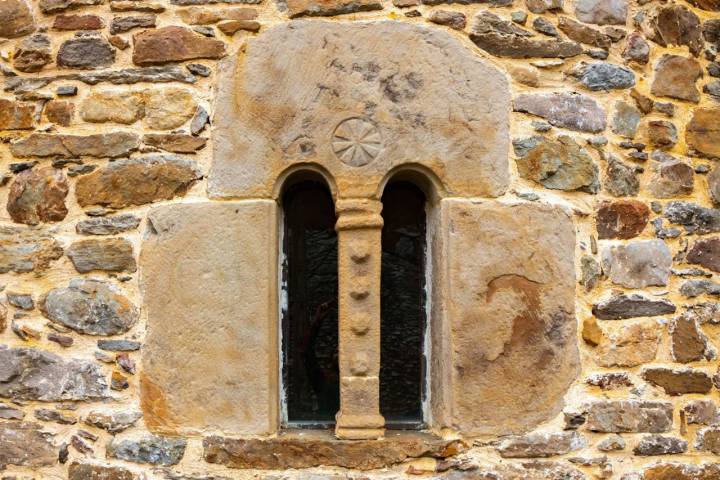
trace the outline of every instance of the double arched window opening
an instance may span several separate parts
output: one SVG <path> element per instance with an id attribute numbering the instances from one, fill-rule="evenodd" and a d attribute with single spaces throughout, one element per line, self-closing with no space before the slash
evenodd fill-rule
<path id="1" fill-rule="evenodd" d="M 339 409 L 340 387 L 338 340 L 338 238 L 335 230 L 336 216 L 332 193 L 321 175 L 303 173 L 286 181 L 282 196 L 281 323 L 281 413 L 283 426 L 318 428 L 331 426 Z M 425 415 L 427 367 L 426 343 L 427 317 L 426 267 L 427 245 L 427 196 L 414 182 L 394 178 L 385 186 L 382 196 L 382 228 L 380 363 L 380 410 L 388 428 L 422 428 L 427 420 Z"/>

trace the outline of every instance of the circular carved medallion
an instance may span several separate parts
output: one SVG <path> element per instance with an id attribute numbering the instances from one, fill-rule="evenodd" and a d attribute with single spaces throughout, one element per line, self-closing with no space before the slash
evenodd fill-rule
<path id="1" fill-rule="evenodd" d="M 375 125 L 364 119 L 357 117 L 352 117 L 343 121 L 336 127 L 332 137 L 332 147 L 335 154 L 339 160 L 348 165 L 357 167 L 365 165 L 373 161 L 381 151 L 383 147 L 382 139 L 379 131 Z"/>

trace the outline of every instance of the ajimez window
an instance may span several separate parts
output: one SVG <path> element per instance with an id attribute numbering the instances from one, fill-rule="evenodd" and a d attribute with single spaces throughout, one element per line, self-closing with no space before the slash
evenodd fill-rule
<path id="1" fill-rule="evenodd" d="M 338 244 L 335 229 L 336 216 L 332 196 L 325 183 L 318 179 L 310 179 L 294 183 L 287 187 L 282 198 L 283 214 L 283 286 L 286 298 L 282 318 L 282 375 L 285 398 L 285 426 L 321 426 L 333 423 L 339 407 L 338 335 Z"/>

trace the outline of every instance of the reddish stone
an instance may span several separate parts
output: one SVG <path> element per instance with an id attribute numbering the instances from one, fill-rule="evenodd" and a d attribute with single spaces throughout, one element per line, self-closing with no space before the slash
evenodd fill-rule
<path id="1" fill-rule="evenodd" d="M 196 34 L 186 27 L 170 26 L 162 28 L 144 31 L 134 36 L 133 62 L 137 65 L 152 65 L 203 58 L 218 59 L 226 56 L 226 47 L 223 42 Z"/>
<path id="2" fill-rule="evenodd" d="M 696 393 L 705 394 L 709 393 L 713 385 L 711 378 L 706 373 L 699 370 L 686 369 L 682 370 L 677 370 L 661 367 L 644 369 L 642 375 L 643 379 L 652 384 L 662 388 L 667 395 L 673 396 L 692 393 Z"/>
<path id="3" fill-rule="evenodd" d="M 701 37 L 701 32 L 700 21 L 697 15 L 683 5 L 672 5 L 663 8 L 652 18 L 651 23 L 654 30 L 654 35 L 651 39 L 659 44 L 663 46 L 674 45 L 686 45 L 692 54 L 696 56 L 702 51 L 703 43 Z"/>
<path id="4" fill-rule="evenodd" d="M 654 120 L 649 122 L 648 121 L 647 131 L 649 140 L 652 145 L 663 148 L 669 148 L 675 145 L 678 139 L 677 130 L 674 124 L 668 121 L 660 120 Z"/>
<path id="5" fill-rule="evenodd" d="M 23 0 L 2 0 L 0 3 L 0 38 L 13 38 L 25 35 L 35 30 L 35 25 L 31 9 L 27 2 Z"/>
<path id="6" fill-rule="evenodd" d="M 208 138 L 199 137 L 183 134 L 146 134 L 143 138 L 144 143 L 161 149 L 167 151 L 175 153 L 193 153 L 205 147 Z"/>
<path id="7" fill-rule="evenodd" d="M 644 203 L 636 200 L 622 200 L 618 201 L 607 201 L 602 203 L 598 210 L 596 220 L 598 235 L 599 239 L 607 239 L 611 238 L 628 239 L 635 237 L 643 231 L 649 220 L 650 210 Z"/>
<path id="8" fill-rule="evenodd" d="M 74 111 L 74 103 L 66 101 L 52 100 L 47 103 L 44 110 L 44 114 L 49 122 L 62 126 L 68 126 L 71 124 Z"/>
<path id="9" fill-rule="evenodd" d="M 720 237 L 713 237 L 696 241 L 688 253 L 686 258 L 688 263 L 699 264 L 716 272 L 720 272 Z"/>
<path id="10" fill-rule="evenodd" d="M 693 111 L 693 116 L 686 128 L 686 135 L 685 139 L 688 146 L 693 152 L 700 155 L 709 157 L 720 158 L 720 108 L 698 108 Z"/>
<path id="11" fill-rule="evenodd" d="M 55 19 L 52 28 L 55 30 L 98 30 L 103 28 L 104 24 L 101 18 L 96 15 L 58 15 Z"/>
<path id="12" fill-rule="evenodd" d="M 665 54 L 660 58 L 655 67 L 655 76 L 652 84 L 651 91 L 652 95 L 669 97 L 698 103 L 701 95 L 696 87 L 696 82 L 702 74 L 702 70 L 700 65 L 695 59 L 674 55 Z"/>
<path id="13" fill-rule="evenodd" d="M 68 192 L 68 186 L 62 170 L 49 167 L 26 170 L 20 173 L 13 182 L 10 188 L 7 207 L 7 211 L 15 222 L 33 225 L 43 222 L 63 220 L 68 212 L 64 202 Z"/>
<path id="14" fill-rule="evenodd" d="M 0 99 L 0 130 L 8 130 L 33 129 L 33 114 L 35 109 L 32 104 L 15 102 L 4 99 Z"/>
<path id="15" fill-rule="evenodd" d="M 234 35 L 238 31 L 242 30 L 254 32 L 258 32 L 261 26 L 259 22 L 255 21 L 243 20 L 226 20 L 228 21 L 223 21 L 218 24 L 218 29 L 226 35 L 230 36 Z"/>

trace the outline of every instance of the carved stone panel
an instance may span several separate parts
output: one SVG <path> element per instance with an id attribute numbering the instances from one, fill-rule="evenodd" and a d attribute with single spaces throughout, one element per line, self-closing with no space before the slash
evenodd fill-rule
<path id="1" fill-rule="evenodd" d="M 443 267 L 446 317 L 451 345 L 449 357 L 450 372 L 446 377 L 450 383 L 447 407 L 452 413 L 448 423 L 467 434 L 505 434 L 527 431 L 561 412 L 564 394 L 579 372 L 579 364 L 574 306 L 575 279 L 573 262 L 575 243 L 574 225 L 570 216 L 559 208 L 540 204 L 507 204 L 491 201 L 482 203 L 456 200 L 443 200 L 441 214 L 446 256 Z"/>
<path id="2" fill-rule="evenodd" d="M 150 230 L 141 249 L 141 283 L 147 320 L 147 338 L 144 346 L 141 379 L 141 402 L 145 423 L 150 430 L 163 433 L 189 433 L 212 430 L 236 434 L 246 433 L 259 434 L 274 432 L 277 422 L 277 363 L 276 238 L 276 205 L 274 201 L 259 200 L 243 202 L 176 204 L 156 208 L 149 213 Z"/>
<path id="3" fill-rule="evenodd" d="M 240 56 L 228 61 L 221 76 L 213 130 L 215 155 L 209 178 L 209 192 L 212 197 L 253 197 L 270 195 L 279 174 L 291 165 L 308 162 L 321 165 L 335 177 L 342 197 L 372 196 L 386 173 L 400 164 L 419 164 L 434 171 L 450 194 L 466 196 L 500 196 L 508 185 L 508 134 L 510 95 L 505 75 L 446 32 L 437 28 L 389 21 L 356 23 L 297 20 L 272 28 L 250 40 Z"/>

